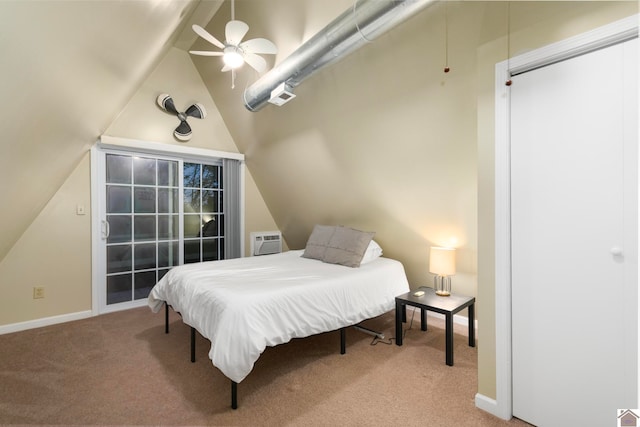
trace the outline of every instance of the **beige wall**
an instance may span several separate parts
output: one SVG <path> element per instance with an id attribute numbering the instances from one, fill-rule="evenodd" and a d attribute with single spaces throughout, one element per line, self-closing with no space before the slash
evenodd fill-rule
<path id="1" fill-rule="evenodd" d="M 86 152 L 80 162 L 53 197 L 0 263 L 0 326 L 60 315 L 67 315 L 91 310 L 91 217 L 90 156 Z M 180 145 L 172 136 L 179 119 L 157 108 L 155 100 L 159 93 L 168 93 L 172 95 L 178 109 L 185 108 L 193 102 L 202 102 L 209 113 L 205 120 L 188 119 L 195 133 L 187 146 L 238 153 L 237 149 L 213 101 L 207 91 L 187 53 L 173 47 L 142 85 L 116 119 L 105 131 L 106 135 Z M 249 231 L 273 230 L 277 228 L 256 186 L 251 175 L 248 171 L 245 178 L 246 206 L 245 230 L 247 234 L 246 245 L 247 251 Z M 33 299 L 33 286 L 45 286 L 45 299 Z M 76 215 L 77 204 L 85 207 L 86 215 Z"/>
<path id="2" fill-rule="evenodd" d="M 105 135 L 184 146 L 218 150 L 237 153 L 238 149 L 230 135 L 218 111 L 218 107 L 206 90 L 187 52 L 176 48 L 171 48 L 156 68 L 149 76 L 113 122 L 105 131 Z M 157 96 L 163 93 L 171 95 L 178 110 L 183 111 L 193 103 L 201 103 L 207 111 L 207 117 L 203 120 L 189 117 L 188 122 L 193 132 L 192 137 L 187 143 L 179 142 L 172 134 L 179 122 L 177 117 L 160 109 L 156 102 Z"/>
<path id="3" fill-rule="evenodd" d="M 474 70 L 475 46 L 455 45 L 451 55 L 459 72 L 443 75 L 442 65 L 407 42 L 407 34 L 394 32 L 360 50 L 336 65 L 317 74 L 296 89 L 297 99 L 280 108 L 269 106 L 257 113 L 249 113 L 242 104 L 242 89 L 253 76 L 249 69 L 239 73 L 236 89 L 231 89 L 229 75 L 219 73 L 220 63 L 216 58 L 194 58 L 194 62 L 220 108 L 239 149 L 246 154 L 247 164 L 290 247 L 302 249 L 314 223 L 337 223 L 374 231 L 387 256 L 402 259 L 413 287 L 429 283 L 427 256 L 430 245 L 452 245 L 458 248 L 458 274 L 454 280 L 457 291 L 475 294 L 476 256 L 476 202 L 475 101 L 464 94 L 475 92 L 475 81 L 462 78 L 465 70 Z M 271 34 L 259 26 L 262 18 L 283 13 L 298 24 L 287 30 L 289 39 L 300 40 L 310 36 L 353 3 L 347 2 L 329 11 L 322 8 L 326 2 L 306 1 L 303 7 L 292 1 L 275 0 L 267 7 L 252 3 L 250 11 L 237 4 L 237 16 L 246 13 L 254 31 L 246 37 L 261 35 L 277 41 L 288 39 L 277 33 Z M 406 23 L 407 33 L 419 33 L 421 28 L 433 28 L 433 33 L 420 35 L 425 52 L 431 50 L 443 52 L 441 40 L 436 37 L 441 26 L 438 15 L 427 14 Z M 221 17 L 206 27 L 215 35 L 224 27 L 225 17 Z M 455 114 L 460 118 L 457 127 L 448 126 L 443 119 Z M 461 28 L 470 24 L 470 17 L 455 24 Z M 407 83 L 421 81 L 419 85 Z"/>
<path id="4" fill-rule="evenodd" d="M 118 117 L 105 132 L 106 135 L 178 145 L 237 153 L 239 152 L 214 101 L 204 85 L 194 65 L 191 60 L 192 56 L 183 50 L 172 48 L 159 65 L 151 74 Z M 245 176 L 245 255 L 249 254 L 249 234 L 253 231 L 262 231 L 277 230 L 277 227 L 257 188 L 250 171 L 247 168 Z M 188 122 L 192 128 L 192 137 L 186 144 L 174 138 L 173 131 L 179 122 L 176 117 L 161 110 L 156 103 L 157 96 L 163 93 L 171 95 L 178 110 L 183 111 L 190 105 L 197 102 L 205 107 L 207 115 L 204 121 L 189 117 Z"/>
<path id="5" fill-rule="evenodd" d="M 0 261 L 4 258 L 20 237 L 42 211 L 84 156 L 88 148 L 110 123 L 166 52 L 195 8 L 205 17 L 218 4 L 196 0 L 167 1 L 160 4 L 155 0 L 129 1 L 68 1 L 64 0 L 38 1 L 0 0 L 0 26 L 2 30 L 0 53 L 3 62 L 0 95 L 6 102 L 1 105 L 0 175 L 4 183 L 0 188 Z"/>
<path id="6" fill-rule="evenodd" d="M 478 296 L 479 350 L 479 393 L 495 399 L 495 319 L 493 255 L 493 172 L 494 64 L 507 58 L 507 2 L 477 2 L 447 2 L 449 29 L 448 57 L 451 73 L 443 73 L 445 51 L 444 8 L 441 2 L 327 69 L 320 71 L 294 89 L 297 98 L 280 108 L 269 105 L 257 113 L 247 112 L 242 103 L 242 89 L 257 77 L 249 70 L 240 71 L 235 89 L 231 90 L 229 76 L 219 72 L 221 65 L 214 57 L 193 59 L 242 153 L 274 218 L 291 248 L 302 248 L 314 223 L 339 223 L 374 231 L 386 254 L 403 262 L 412 287 L 430 283 L 427 254 L 430 245 L 452 245 L 457 247 L 458 274 L 453 278 L 454 291 Z M 516 55 L 638 12 L 637 2 L 570 2 L 511 2 L 511 55 Z M 354 3 L 332 1 L 330 7 L 320 0 L 274 0 L 267 2 L 237 2 L 236 14 L 252 24 L 248 38 L 262 36 L 274 40 L 281 50 L 275 61 L 283 60 L 297 46 Z M 228 16 L 221 14 L 206 29 L 219 36 Z"/>
<path id="7" fill-rule="evenodd" d="M 242 70 L 233 91 L 230 87 L 230 76 L 219 72 L 221 65 L 213 58 L 193 58 L 193 64 L 186 53 L 172 49 L 105 133 L 109 135 L 178 144 L 171 135 L 177 121 L 154 106 L 157 93 L 170 92 L 179 108 L 195 101 L 204 103 L 210 115 L 206 121 L 190 120 L 195 133 L 190 146 L 243 152 L 247 159 L 245 232 L 280 228 L 290 248 L 302 248 L 314 223 L 340 223 L 374 231 L 386 254 L 403 262 L 413 288 L 429 282 L 427 253 L 431 244 L 455 245 L 458 249 L 458 273 L 453 280 L 454 290 L 478 296 L 479 349 L 479 393 L 495 398 L 495 320 L 493 254 L 493 121 L 494 65 L 506 58 L 506 2 L 468 2 L 449 2 L 449 74 L 444 74 L 444 14 L 438 4 L 330 68 L 319 72 L 296 89 L 297 99 L 280 108 L 269 106 L 257 113 L 247 112 L 242 103 L 242 88 L 256 75 Z M 0 263 L 0 325 L 91 309 L 89 157 L 77 154 L 77 166 Z M 516 55 L 638 12 L 637 2 L 570 2 L 511 2 L 511 55 Z M 250 23 L 249 37 L 263 36 L 274 40 L 281 49 L 278 61 L 340 13 L 354 4 L 349 0 L 272 0 L 236 2 L 237 16 Z M 228 15 L 222 12 L 207 28 L 220 38 Z M 32 300 L 32 286 L 45 286 L 45 300 Z M 85 205 L 88 215 L 75 215 L 77 204 Z"/>
<path id="8" fill-rule="evenodd" d="M 91 270 L 90 167 L 88 152 L 64 183 L 0 263 L 0 326 L 48 317 L 91 310 Z M 45 288 L 45 299 L 33 299 L 33 288 L 36 286 Z M 76 215 L 76 205 L 85 206 L 86 215 Z"/>

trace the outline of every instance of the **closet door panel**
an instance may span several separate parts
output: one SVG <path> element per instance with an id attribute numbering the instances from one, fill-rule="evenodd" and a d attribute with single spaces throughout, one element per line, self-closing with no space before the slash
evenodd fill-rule
<path id="1" fill-rule="evenodd" d="M 515 76 L 511 90 L 511 154 L 513 415 L 539 426 L 574 425 L 613 425 L 617 408 L 630 408 L 637 404 L 637 364 L 628 354 L 637 354 L 637 217 L 637 138 L 630 138 L 630 128 L 637 128 L 637 80 L 635 84 L 635 98 L 627 96 L 635 83 L 629 77 L 638 73 L 633 52 L 638 41 L 631 41 Z M 631 124 L 629 110 L 635 110 L 636 121 Z"/>

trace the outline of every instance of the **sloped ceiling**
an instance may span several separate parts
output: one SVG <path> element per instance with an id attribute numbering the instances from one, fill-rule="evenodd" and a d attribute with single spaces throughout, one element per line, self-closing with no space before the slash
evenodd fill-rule
<path id="1" fill-rule="evenodd" d="M 574 35 L 637 11 L 637 4 L 626 2 L 574 2 L 516 1 L 511 3 L 490 1 L 442 1 L 426 9 L 336 63 L 319 71 L 293 90 L 298 97 L 279 108 L 269 104 L 255 114 L 246 110 L 243 100 L 243 89 L 259 78 L 248 66 L 240 70 L 233 90 L 229 73 L 220 73 L 220 58 L 196 57 L 192 59 L 211 94 L 274 219 L 291 249 L 302 249 L 315 223 L 343 224 L 376 232 L 376 238 L 388 256 L 403 261 L 410 283 L 419 284 L 428 279 L 428 249 L 432 244 L 457 247 L 457 290 L 471 295 L 476 293 L 478 214 L 478 155 L 490 158 L 491 152 L 479 152 L 479 139 L 491 147 L 495 64 L 507 57 L 506 28 L 510 21 L 510 54 L 516 55 Z M 354 0 L 240 0 L 236 2 L 236 18 L 247 21 L 250 28 L 246 38 L 267 37 L 280 48 L 275 58 L 268 56 L 269 65 L 277 64 L 347 9 L 352 11 Z M 205 28 L 219 38 L 229 17 L 226 3 Z M 207 44 L 197 39 L 193 49 L 207 49 Z M 443 73 L 446 56 L 452 72 Z M 484 197 L 493 197 L 489 188 Z"/>
<path id="2" fill-rule="evenodd" d="M 0 261 L 93 144 L 113 120 L 171 46 L 187 49 L 196 38 L 192 31 L 181 31 L 194 23 L 206 25 L 223 1 L 176 0 L 42 1 L 0 1 L 0 56 L 2 60 L 0 95 L 3 104 L 0 116 L 0 179 Z"/>
<path id="3" fill-rule="evenodd" d="M 246 111 L 242 98 L 244 87 L 259 78 L 251 69 L 242 69 L 232 90 L 230 75 L 219 72 L 221 65 L 217 58 L 198 57 L 193 60 L 217 104 L 239 150 L 245 154 L 247 165 L 290 248 L 302 249 L 315 223 L 336 223 L 374 231 L 388 255 L 398 255 L 401 248 L 394 248 L 394 241 L 419 248 L 435 238 L 436 233 L 456 227 L 453 218 L 463 217 L 462 222 L 474 223 L 474 146 L 475 116 L 471 97 L 461 104 L 458 92 L 473 93 L 470 80 L 460 80 L 459 73 L 445 79 L 439 62 L 431 60 L 442 56 L 442 10 L 429 8 L 335 64 L 323 69 L 294 90 L 298 98 L 280 108 L 270 105 L 255 113 Z M 280 50 L 276 58 L 266 57 L 271 65 L 282 60 L 355 3 L 351 0 L 321 1 L 271 0 L 267 2 L 236 1 L 236 16 L 249 22 L 247 38 L 264 37 L 274 41 Z M 220 35 L 228 17 L 223 7 L 206 27 L 213 35 Z M 480 35 L 484 8 L 480 5 L 474 9 L 477 19 L 464 23 L 473 37 Z M 456 55 L 457 66 L 472 69 L 475 45 Z M 461 202 L 442 203 L 440 194 L 458 194 L 467 191 Z M 455 109 L 461 114 L 459 125 L 454 128 L 446 122 Z M 474 240 L 475 236 L 455 231 L 461 245 Z M 197 40 L 194 49 L 206 48 L 206 44 Z M 418 159 L 429 161 L 429 169 Z"/>

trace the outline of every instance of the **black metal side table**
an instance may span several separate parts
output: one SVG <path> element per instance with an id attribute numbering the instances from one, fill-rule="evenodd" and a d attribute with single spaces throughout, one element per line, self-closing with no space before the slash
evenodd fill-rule
<path id="1" fill-rule="evenodd" d="M 406 321 L 406 306 L 408 305 L 420 308 L 421 312 L 421 330 L 426 332 L 427 328 L 426 310 L 433 311 L 445 315 L 446 332 L 446 364 L 453 367 L 453 315 L 468 307 L 468 330 L 469 346 L 475 347 L 475 298 L 466 296 L 453 294 L 445 297 L 436 295 L 433 288 L 425 287 L 421 287 L 417 290 L 425 292 L 420 297 L 413 294 L 417 291 L 414 291 L 400 295 L 395 298 L 396 310 L 396 336 L 395 341 L 397 346 L 402 346 L 403 342 L 402 331 L 402 323 Z"/>

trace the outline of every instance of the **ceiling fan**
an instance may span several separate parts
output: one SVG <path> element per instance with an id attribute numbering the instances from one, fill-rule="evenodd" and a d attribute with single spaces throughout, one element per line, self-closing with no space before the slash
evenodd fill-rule
<path id="1" fill-rule="evenodd" d="M 232 71 L 232 79 L 235 80 L 235 70 L 246 63 L 259 73 L 265 72 L 267 65 L 266 60 L 259 55 L 262 54 L 277 54 L 278 50 L 274 43 L 264 38 L 255 38 L 242 42 L 243 38 L 249 30 L 249 26 L 243 21 L 235 20 L 234 7 L 234 0 L 231 1 L 231 20 L 226 24 L 225 31 L 225 39 L 224 43 L 217 39 L 200 26 L 195 24 L 192 27 L 195 33 L 207 41 L 222 50 L 219 51 L 188 51 L 192 54 L 206 56 L 222 56 L 224 64 L 222 72 Z"/>

